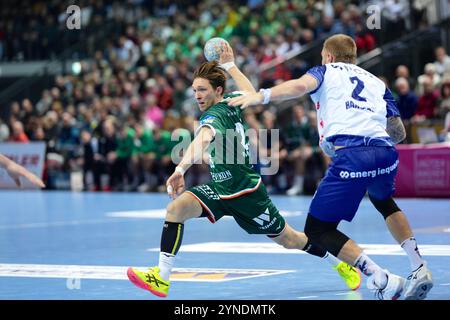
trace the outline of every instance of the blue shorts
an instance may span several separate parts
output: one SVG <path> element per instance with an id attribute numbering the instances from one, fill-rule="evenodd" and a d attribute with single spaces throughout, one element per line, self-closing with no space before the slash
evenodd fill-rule
<path id="1" fill-rule="evenodd" d="M 318 188 L 314 196 L 310 206 L 309 213 L 318 219 L 329 222 L 338 222 L 342 220 L 351 221 L 354 217 L 361 201 L 367 191 L 374 199 L 383 200 L 390 197 L 394 192 L 394 179 L 396 175 L 398 163 L 398 154 L 395 147 L 365 146 L 359 147 L 349 147 L 338 149 L 332 163 L 327 171 Z"/>

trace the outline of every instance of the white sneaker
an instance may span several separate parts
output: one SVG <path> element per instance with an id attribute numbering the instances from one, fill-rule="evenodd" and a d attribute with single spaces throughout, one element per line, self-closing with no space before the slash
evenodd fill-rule
<path id="1" fill-rule="evenodd" d="M 302 186 L 297 184 L 297 185 L 292 186 L 291 188 L 287 190 L 286 194 L 289 196 L 293 196 L 297 195 L 302 194 L 303 190 L 303 188 Z"/>
<path id="2" fill-rule="evenodd" d="M 387 270 L 384 270 L 384 273 L 380 272 L 372 274 L 367 280 L 367 287 L 375 292 L 375 296 L 380 300 L 397 300 L 400 296 L 403 291 L 404 286 L 406 281 L 405 279 L 396 275 L 392 274 Z M 381 277 L 387 277 L 387 284 L 382 288 L 377 284 L 381 282 Z"/>
<path id="3" fill-rule="evenodd" d="M 433 286 L 432 273 L 427 267 L 427 263 L 425 261 L 421 266 L 410 274 L 407 279 L 407 285 L 405 293 L 405 300 L 421 300 L 425 299 L 427 294 Z"/>

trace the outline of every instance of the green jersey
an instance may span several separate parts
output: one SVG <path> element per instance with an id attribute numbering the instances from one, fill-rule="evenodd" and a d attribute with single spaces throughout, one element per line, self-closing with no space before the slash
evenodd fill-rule
<path id="1" fill-rule="evenodd" d="M 134 143 L 135 131 L 131 128 L 127 127 L 129 128 L 124 129 L 126 130 L 126 136 L 124 137 L 120 137 L 118 140 L 118 146 L 116 151 L 117 155 L 117 157 L 122 158 L 128 158 L 132 156 L 134 147 Z"/>
<path id="2" fill-rule="evenodd" d="M 224 100 L 212 106 L 201 115 L 200 119 L 200 126 L 197 130 L 204 126 L 211 128 L 214 133 L 214 139 L 209 146 L 208 151 L 210 158 L 209 165 L 213 184 L 219 195 L 223 199 L 228 199 L 237 197 L 246 193 L 255 191 L 259 187 L 261 180 L 260 175 L 254 170 L 250 160 L 250 155 L 248 141 L 248 137 L 245 132 L 244 125 L 247 126 L 242 119 L 241 114 L 242 110 L 238 107 L 227 106 L 227 99 L 238 95 L 236 94 L 229 94 L 224 96 Z"/>
<path id="3" fill-rule="evenodd" d="M 171 137 L 171 133 L 165 130 L 161 130 L 159 139 L 157 139 L 153 134 L 153 146 L 151 150 L 156 153 L 156 159 L 160 159 L 165 156 L 170 156 L 171 154 L 173 143 L 172 145 Z"/>

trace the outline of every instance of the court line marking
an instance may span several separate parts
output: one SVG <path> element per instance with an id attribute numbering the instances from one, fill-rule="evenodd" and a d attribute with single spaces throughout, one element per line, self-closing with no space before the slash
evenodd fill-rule
<path id="1" fill-rule="evenodd" d="M 122 266 L 105 266 L 83 265 L 61 265 L 39 264 L 0 264 L 0 277 L 22 277 L 45 278 L 87 279 L 124 280 L 129 280 L 126 275 L 128 267 Z M 231 269 L 209 268 L 174 268 L 171 281 L 179 282 L 220 282 L 283 274 L 294 272 L 296 270 L 253 269 Z M 187 273 L 194 273 L 200 276 L 208 275 L 213 277 L 196 278 L 192 276 L 188 278 L 177 277 Z M 213 274 L 228 274 L 232 276 L 226 278 L 214 278 Z M 136 267 L 137 269 L 145 270 L 149 267 Z"/>
<path id="2" fill-rule="evenodd" d="M 185 252 L 198 253 L 239 253 L 284 254 L 306 254 L 306 252 L 299 250 L 292 250 L 286 249 L 279 245 L 273 242 L 203 242 L 205 243 L 189 244 L 184 244 L 179 251 Z M 368 255 L 407 255 L 400 246 L 396 244 L 360 244 L 360 245 Z M 418 246 L 422 256 L 450 256 L 450 245 L 431 245 L 423 244 Z M 150 248 L 146 251 L 159 252 L 161 248 Z"/>
<path id="3" fill-rule="evenodd" d="M 166 209 L 154 209 L 150 210 L 144 210 L 122 211 L 118 211 L 108 212 L 104 215 L 108 217 L 121 218 L 132 218 L 155 219 L 164 219 L 166 215 Z M 304 211 L 296 211 L 280 210 L 280 214 L 284 217 L 291 217 L 304 215 Z M 232 216 L 225 216 L 221 219 L 232 219 Z"/>
<path id="4" fill-rule="evenodd" d="M 110 223 L 119 222 L 125 222 L 125 220 L 117 219 L 112 220 L 98 219 L 89 219 L 85 220 L 77 220 L 63 221 L 45 222 L 41 222 L 10 225 L 0 225 L 0 230 L 22 229 L 43 228 L 52 227 L 73 226 L 82 225 Z"/>

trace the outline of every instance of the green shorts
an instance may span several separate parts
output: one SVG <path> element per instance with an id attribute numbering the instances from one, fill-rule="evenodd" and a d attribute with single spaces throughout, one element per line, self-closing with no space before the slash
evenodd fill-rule
<path id="1" fill-rule="evenodd" d="M 213 224 L 224 216 L 233 216 L 235 220 L 244 230 L 250 234 L 262 234 L 272 236 L 277 236 L 285 229 L 285 221 L 269 197 L 263 182 L 258 189 L 250 193 L 247 193 L 235 198 L 229 199 L 221 199 L 215 189 L 213 183 L 209 183 L 193 187 L 186 191 L 191 194 L 196 198 L 203 208 L 202 217 L 207 217 Z"/>

